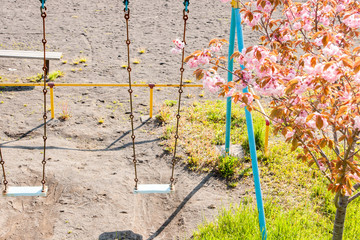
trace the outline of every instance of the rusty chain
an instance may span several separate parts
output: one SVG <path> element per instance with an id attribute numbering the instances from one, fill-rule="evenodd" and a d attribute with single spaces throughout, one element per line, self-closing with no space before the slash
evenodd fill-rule
<path id="1" fill-rule="evenodd" d="M 178 91 L 179 93 L 178 109 L 176 117 L 177 121 L 176 126 L 175 140 L 173 156 L 172 163 L 172 172 L 170 180 L 170 185 L 172 191 L 174 187 L 174 180 L 175 182 L 174 176 L 174 172 L 176 163 L 176 159 L 177 145 L 179 137 L 179 124 L 181 116 L 180 117 L 181 103 L 181 99 L 183 91 L 183 82 L 184 66 L 185 50 L 185 46 L 182 50 L 182 62 L 180 70 L 181 75 L 180 80 L 180 86 Z M 187 8 L 188 5 L 185 5 L 185 9 L 183 11 L 184 28 L 183 37 L 183 42 L 186 46 L 186 29 L 188 17 L 189 10 Z"/>
<path id="2" fill-rule="evenodd" d="M 45 175 L 46 157 L 46 152 L 47 128 L 47 116 L 46 97 L 47 91 L 46 87 L 46 83 L 48 72 L 48 70 L 46 62 L 46 44 L 47 42 L 46 37 L 45 24 L 45 20 L 47 15 L 46 12 L 47 8 L 45 7 L 40 7 L 41 12 L 41 16 L 43 20 L 43 37 L 42 41 L 44 50 L 44 65 L 42 69 L 43 69 L 43 78 L 44 84 L 43 88 L 44 102 L 44 112 L 43 116 L 44 124 L 44 128 L 43 139 L 44 143 L 43 150 L 43 157 L 42 164 L 43 168 L 42 181 L 41 180 L 42 186 L 42 190 L 44 193 L 45 189 L 45 183 L 46 185 Z"/>
<path id="3" fill-rule="evenodd" d="M 0 163 L 2 167 L 3 175 L 3 179 L 4 189 L 3 193 L 5 194 L 7 191 L 7 186 L 8 182 L 6 178 L 5 167 L 5 162 L 4 162 L 1 150 L 1 147 L 0 150 Z"/>
<path id="4" fill-rule="evenodd" d="M 132 95 L 133 91 L 132 88 L 131 75 L 130 56 L 130 46 L 131 42 L 129 36 L 129 24 L 130 14 L 130 10 L 127 6 L 124 10 L 125 14 L 124 17 L 126 21 L 126 29 L 127 39 L 126 41 L 127 47 L 128 67 L 127 67 L 129 82 L 129 90 L 128 90 L 130 97 L 130 114 L 131 126 L 131 130 L 132 136 L 131 134 L 133 153 L 133 162 L 135 174 L 135 179 L 134 177 L 135 185 L 135 190 L 137 190 L 138 184 L 137 168 L 136 164 L 137 164 L 135 148 L 135 140 L 134 125 L 133 104 L 133 100 Z"/>
<path id="5" fill-rule="evenodd" d="M 123 1 L 126 6 L 124 10 L 125 13 L 124 17 L 126 21 L 126 29 L 127 39 L 126 41 L 127 47 L 128 67 L 127 67 L 129 82 L 129 90 L 128 90 L 130 97 L 130 108 L 131 130 L 132 134 L 131 136 L 132 140 L 133 156 L 133 160 L 135 175 L 134 182 L 135 180 L 135 190 L 137 190 L 138 184 L 137 165 L 135 146 L 134 121 L 133 108 L 133 103 L 132 94 L 133 92 L 132 87 L 131 76 L 130 55 L 130 46 L 131 42 L 129 38 L 129 28 L 130 10 L 128 7 L 128 1 Z M 182 50 L 182 62 L 180 70 L 181 74 L 180 81 L 179 94 L 178 109 L 176 117 L 177 119 L 176 127 L 175 142 L 174 153 L 172 161 L 172 172 L 171 176 L 170 181 L 171 190 L 173 190 L 174 180 L 174 171 L 176 163 L 176 156 L 177 144 L 179 136 L 179 127 L 181 104 L 181 98 L 183 91 L 183 74 L 185 70 L 184 68 L 185 46 Z M 183 41 L 186 46 L 186 22 L 187 24 L 189 10 L 187 8 L 189 2 L 188 0 L 184 2 L 185 8 L 183 12 L 184 28 Z"/>

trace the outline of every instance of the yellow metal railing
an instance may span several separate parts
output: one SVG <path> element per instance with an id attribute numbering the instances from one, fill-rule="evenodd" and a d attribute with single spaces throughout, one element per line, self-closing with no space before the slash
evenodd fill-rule
<path id="1" fill-rule="evenodd" d="M 46 84 L 50 89 L 51 114 L 51 118 L 53 119 L 55 118 L 54 95 L 54 88 L 57 87 L 127 87 L 130 85 L 126 84 L 100 83 L 54 83 L 50 82 Z M 153 98 L 154 94 L 153 92 L 155 87 L 179 87 L 179 84 L 132 84 L 133 87 L 148 87 L 150 91 L 150 106 L 149 117 L 152 118 L 153 116 Z M 0 83 L 0 87 L 30 87 L 43 86 L 43 83 Z M 269 133 L 270 121 L 266 116 L 265 119 L 266 123 L 265 136 L 265 155 L 268 155 L 268 145 Z M 196 84 L 186 84 L 182 87 L 195 87 L 202 88 L 204 85 Z M 265 112 L 259 100 L 255 99 L 261 111 L 265 116 Z M 250 88 L 251 93 L 254 94 L 254 91 Z"/>
<path id="2" fill-rule="evenodd" d="M 54 95 L 54 88 L 57 87 L 127 87 L 130 85 L 126 84 L 101 83 L 80 83 L 82 84 L 76 83 L 54 83 L 50 82 L 46 84 L 50 89 L 51 114 L 51 118 L 53 119 L 55 118 Z M 152 118 L 153 116 L 153 95 L 154 97 L 153 91 L 155 87 L 178 87 L 181 85 L 177 84 L 132 84 L 133 87 L 148 87 L 150 90 L 150 108 L 149 117 Z M 41 83 L 0 83 L 0 87 L 30 87 L 43 86 L 43 84 Z M 204 85 L 196 84 L 186 84 L 182 86 L 185 87 L 195 87 L 202 88 L 203 86 Z"/>

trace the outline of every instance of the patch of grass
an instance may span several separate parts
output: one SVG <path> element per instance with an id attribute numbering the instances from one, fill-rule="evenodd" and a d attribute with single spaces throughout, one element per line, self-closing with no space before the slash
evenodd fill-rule
<path id="1" fill-rule="evenodd" d="M 172 107 L 173 106 L 177 105 L 177 101 L 175 100 L 165 100 L 165 102 L 164 102 L 166 106 Z"/>
<path id="2" fill-rule="evenodd" d="M 56 79 L 64 76 L 64 72 L 63 72 L 59 70 L 51 72 L 50 72 L 48 76 L 48 80 L 50 81 L 54 81 Z M 43 81 L 43 74 L 39 73 L 37 75 L 30 77 L 26 78 L 31 82 L 39 82 Z"/>
<path id="3" fill-rule="evenodd" d="M 42 81 L 43 74 L 38 73 L 37 75 L 31 77 L 25 78 L 31 82 L 38 82 Z"/>
<path id="4" fill-rule="evenodd" d="M 87 59 L 85 58 L 80 58 L 79 62 L 82 63 L 86 63 L 87 61 Z"/>
<path id="5" fill-rule="evenodd" d="M 236 158 L 238 157 L 228 156 L 220 156 L 218 160 L 217 166 L 217 170 L 220 174 L 223 177 L 229 180 L 230 180 L 234 178 L 241 167 L 241 164 L 240 159 Z"/>
<path id="6" fill-rule="evenodd" d="M 140 54 L 142 54 L 146 53 L 146 49 L 144 48 L 142 48 L 138 50 L 139 55 Z"/>
<path id="7" fill-rule="evenodd" d="M 155 117 L 160 123 L 164 124 L 170 122 L 170 121 L 172 117 L 172 112 L 169 106 L 165 105 L 163 106 L 162 106 L 159 112 L 160 113 L 155 116 Z"/>
<path id="8" fill-rule="evenodd" d="M 104 119 L 103 118 L 99 118 L 98 120 L 98 124 L 100 124 L 100 125 L 104 123 Z"/>
<path id="9" fill-rule="evenodd" d="M 220 101 L 195 101 L 189 106 L 182 108 L 179 133 L 180 139 L 180 143 L 188 156 L 186 162 L 190 168 L 196 170 L 215 169 L 218 164 L 219 151 L 216 149 L 215 145 L 220 145 L 224 144 L 225 134 L 226 110 L 226 102 L 218 100 Z M 245 122 L 245 115 L 244 110 L 236 105 L 234 105 L 232 111 L 232 120 L 231 127 L 232 131 L 231 140 L 231 144 L 240 144 L 245 138 L 244 134 L 246 131 Z M 166 116 L 167 121 L 161 121 L 173 126 L 176 120 L 177 108 L 170 108 L 176 102 L 173 102 L 168 100 L 160 110 L 158 116 Z M 171 149 L 173 148 L 174 137 L 172 136 L 169 139 L 167 136 L 162 144 Z M 169 135 L 174 135 L 174 132 L 173 132 Z M 164 133 L 168 134 L 164 129 Z"/>
<path id="10" fill-rule="evenodd" d="M 133 62 L 135 64 L 140 64 L 140 60 L 138 59 L 134 59 Z"/>
<path id="11" fill-rule="evenodd" d="M 64 76 L 64 72 L 63 72 L 59 70 L 57 71 L 51 72 L 48 77 L 49 82 L 50 81 L 54 81 L 56 79 Z"/>
<path id="12" fill-rule="evenodd" d="M 331 224 L 327 219 L 322 218 L 322 216 L 312 210 L 311 207 L 305 206 L 301 208 L 285 209 L 279 205 L 275 200 L 267 200 L 264 207 L 267 221 L 267 235 L 269 240 L 296 240 L 331 239 L 331 234 L 327 230 Z M 261 239 L 261 235 L 258 222 L 258 214 L 256 208 L 252 202 L 248 203 L 245 201 L 239 205 L 234 207 L 231 206 L 229 210 L 222 210 L 219 214 L 216 221 L 212 222 L 207 222 L 199 227 L 194 234 L 193 239 L 198 240 L 202 239 L 207 240 L 214 239 L 239 239 L 254 240 Z"/>

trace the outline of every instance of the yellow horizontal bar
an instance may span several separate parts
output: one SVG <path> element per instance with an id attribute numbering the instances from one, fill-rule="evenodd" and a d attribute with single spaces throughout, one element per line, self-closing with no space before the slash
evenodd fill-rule
<path id="1" fill-rule="evenodd" d="M 55 87 L 127 87 L 130 85 L 128 84 L 121 84 L 101 83 L 80 83 L 82 84 L 76 83 L 50 83 L 50 85 L 52 85 Z M 30 86 L 28 87 L 34 86 L 32 87 L 39 86 L 43 86 L 43 84 L 41 83 L 0 83 L 0 87 L 19 87 Z M 181 85 L 177 84 L 154 84 L 154 87 L 178 87 Z M 190 84 L 186 85 L 186 84 L 182 86 L 185 87 L 198 87 L 202 89 L 203 85 L 197 84 Z M 149 84 L 132 84 L 133 87 L 150 87 Z M 47 85 L 49 86 L 49 83 Z"/>

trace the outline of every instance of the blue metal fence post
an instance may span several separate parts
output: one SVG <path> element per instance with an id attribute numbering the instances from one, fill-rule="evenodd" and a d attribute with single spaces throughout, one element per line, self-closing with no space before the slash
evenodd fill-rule
<path id="1" fill-rule="evenodd" d="M 252 166 L 254 181 L 256 197 L 258 213 L 259 215 L 259 221 L 260 229 L 262 236 L 263 240 L 267 239 L 266 225 L 264 209 L 262 197 L 262 194 L 260 180 L 258 165 L 255 140 L 254 133 L 252 117 L 251 113 L 245 108 L 246 121 L 247 125 L 248 136 L 250 149 L 250 153 L 252 161 Z M 239 9 L 235 9 L 235 14 L 237 33 L 238 46 L 238 50 L 241 52 L 244 48 L 244 44 L 242 28 L 241 23 L 241 17 Z M 244 88 L 242 92 L 246 93 L 248 92 L 248 88 Z M 243 66 L 240 67 L 244 68 Z"/>
<path id="2" fill-rule="evenodd" d="M 232 61 L 231 56 L 234 52 L 235 36 L 236 25 L 235 12 L 236 9 L 232 8 L 231 21 L 230 33 L 228 59 L 228 68 L 232 73 L 233 69 L 233 59 Z M 226 125 L 225 146 L 225 151 L 226 155 L 228 155 L 230 150 L 230 146 L 231 126 L 231 110 L 232 106 L 231 97 L 227 98 L 226 119 Z M 233 80 L 233 76 L 229 71 L 228 76 L 228 82 L 232 81 Z"/>

